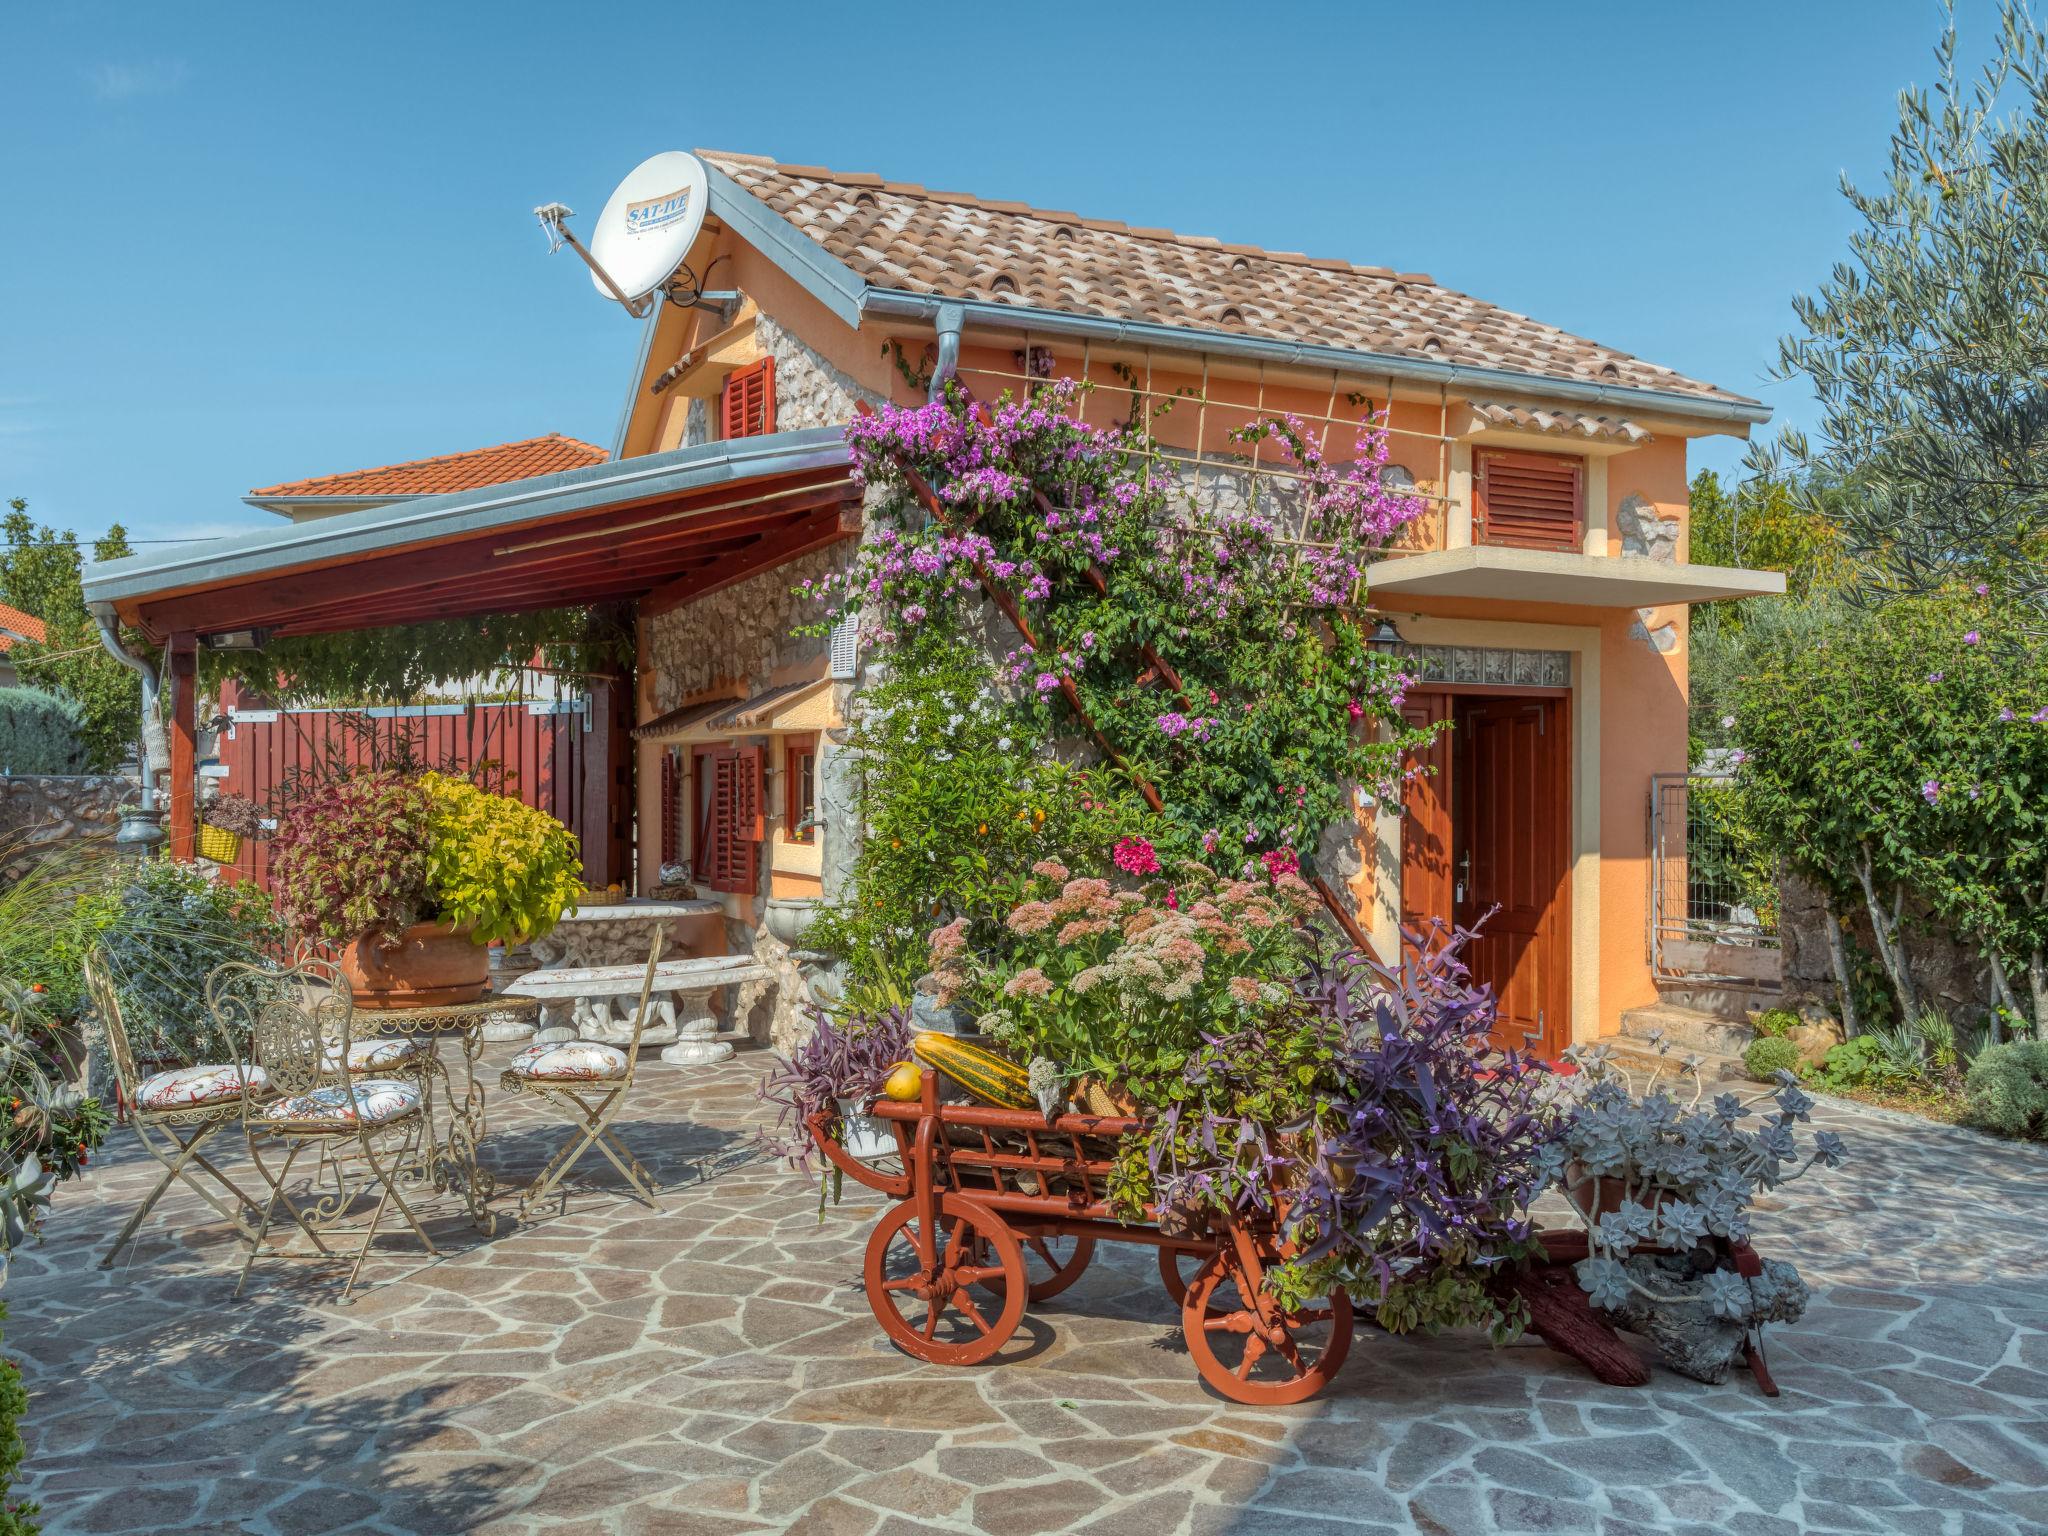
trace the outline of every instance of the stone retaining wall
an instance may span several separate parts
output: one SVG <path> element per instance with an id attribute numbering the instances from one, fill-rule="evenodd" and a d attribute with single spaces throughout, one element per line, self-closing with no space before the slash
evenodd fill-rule
<path id="1" fill-rule="evenodd" d="M 31 845 L 40 846 L 76 841 L 112 831 L 118 825 L 121 808 L 140 801 L 139 781 L 123 775 L 58 776 L 54 775 L 0 775 L 0 837 L 24 836 Z"/>
<path id="2" fill-rule="evenodd" d="M 1805 1004 L 1835 1017 L 1840 1015 L 1839 994 L 1829 945 L 1827 912 L 1817 889 L 1794 876 L 1780 883 L 1779 933 L 1783 959 L 1783 991 L 1787 1007 Z M 1986 1010 L 1991 993 L 1988 969 L 1974 950 L 1909 910 L 1906 921 L 1908 966 L 1922 1000 L 1961 1020 L 1979 1018 Z M 1859 899 L 1845 915 L 1857 949 L 1873 959 L 1877 953 L 1867 912 Z"/>

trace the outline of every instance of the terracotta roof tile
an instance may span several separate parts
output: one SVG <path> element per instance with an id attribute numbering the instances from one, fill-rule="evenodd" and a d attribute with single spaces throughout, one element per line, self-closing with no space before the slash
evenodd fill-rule
<path id="1" fill-rule="evenodd" d="M 1563 437 L 1619 441 L 1637 444 L 1653 441 L 1652 435 L 1634 422 L 1622 416 L 1538 407 L 1475 398 L 1468 403 L 1475 415 L 1492 426 L 1534 432 Z"/>
<path id="2" fill-rule="evenodd" d="M 1289 253 L 949 193 L 820 168 L 779 165 L 763 157 L 700 149 L 698 153 L 868 282 L 937 295 L 1184 327 L 1198 309 L 1197 328 L 1508 371 L 1748 403 L 1746 398 L 1439 285 L 1427 276 Z M 1226 302 L 1238 311 L 1235 319 L 1221 317 Z"/>
<path id="3" fill-rule="evenodd" d="M 44 621 L 11 605 L 0 603 L 0 632 L 0 653 L 10 650 L 16 642 L 16 637 L 39 644 L 45 641 L 47 633 Z"/>
<path id="4" fill-rule="evenodd" d="M 250 496 L 283 500 L 434 495 L 531 478 L 604 462 L 609 457 L 606 449 L 556 433 L 540 437 L 426 459 L 311 478 L 255 489 Z"/>

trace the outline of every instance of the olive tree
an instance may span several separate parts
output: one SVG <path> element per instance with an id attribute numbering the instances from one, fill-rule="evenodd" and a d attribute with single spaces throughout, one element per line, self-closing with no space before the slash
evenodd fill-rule
<path id="1" fill-rule="evenodd" d="M 1751 465 L 1769 474 L 1796 468 L 1809 485 L 1854 487 L 1839 503 L 1851 549 L 1876 561 L 1885 591 L 1927 592 L 1961 576 L 2048 603 L 2048 76 L 2048 38 L 2022 7 L 2007 0 L 1992 59 L 1972 78 L 1959 72 L 1953 12 L 1937 46 L 1935 84 L 1901 92 L 1887 175 L 1874 190 L 1843 180 L 1842 191 L 1862 220 L 1845 258 L 1815 293 L 1794 300 L 1800 330 L 1781 342 L 1779 372 L 1808 380 L 1818 399 L 1821 423 L 1812 440 L 1795 432 L 1757 453 Z"/>

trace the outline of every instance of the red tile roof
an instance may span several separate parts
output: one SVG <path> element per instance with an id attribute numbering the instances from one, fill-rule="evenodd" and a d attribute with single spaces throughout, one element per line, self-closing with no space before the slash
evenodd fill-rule
<path id="1" fill-rule="evenodd" d="M 0 632 L 0 653 L 10 650 L 16 642 L 16 636 L 35 643 L 43 643 L 47 637 L 44 621 L 8 604 L 0 603 Z"/>
<path id="2" fill-rule="evenodd" d="M 701 149 L 697 153 L 863 279 L 884 288 L 1287 341 L 1300 341 L 1421 360 L 1481 366 L 1529 376 L 1620 385 L 1754 405 L 1743 397 L 1440 285 L 1428 276 L 1145 228 L 818 167 L 782 164 L 761 156 Z"/>
<path id="3" fill-rule="evenodd" d="M 605 462 L 609 453 L 595 445 L 554 432 L 540 437 L 431 458 L 304 479 L 252 490 L 250 497 L 283 500 L 346 499 L 436 495 L 545 475 Z"/>

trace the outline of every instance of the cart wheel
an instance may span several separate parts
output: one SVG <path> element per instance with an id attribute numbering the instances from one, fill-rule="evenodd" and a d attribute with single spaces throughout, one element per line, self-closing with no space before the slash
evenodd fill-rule
<path id="1" fill-rule="evenodd" d="M 1063 1292 L 1077 1281 L 1090 1263 L 1097 1241 L 1092 1235 L 1079 1235 L 1026 1233 L 1018 1235 L 1028 1280 L 1028 1301 L 1033 1302 L 1045 1301 Z M 988 1291 L 999 1296 L 1005 1291 L 1005 1278 L 998 1272 L 979 1282 Z"/>
<path id="2" fill-rule="evenodd" d="M 1249 1276 L 1237 1252 L 1227 1248 L 1203 1264 L 1188 1287 L 1182 1307 L 1184 1337 L 1202 1377 L 1224 1396 L 1237 1402 L 1262 1406 L 1306 1401 L 1334 1378 L 1348 1351 L 1353 1323 L 1350 1299 L 1342 1290 L 1333 1291 L 1327 1299 L 1294 1312 L 1282 1312 L 1264 1292 L 1260 1279 L 1271 1255 L 1259 1254 Z"/>
<path id="3" fill-rule="evenodd" d="M 1197 1273 L 1206 1256 L 1199 1252 L 1162 1246 L 1155 1249 L 1162 1282 L 1177 1309 L 1185 1304 L 1191 1278 Z M 1212 1302 L 1211 1311 L 1216 1310 Z"/>
<path id="4" fill-rule="evenodd" d="M 868 1243 L 864 1273 L 867 1297 L 880 1325 L 896 1344 L 917 1358 L 941 1364 L 968 1365 L 987 1359 L 1009 1340 L 1023 1317 L 1028 1289 L 1024 1259 L 1016 1236 L 1001 1219 L 975 1200 L 946 1194 L 934 1223 L 917 1223 L 915 1202 L 899 1202 L 879 1221 Z M 994 1278 L 1000 1286 L 997 1305 L 975 1300 L 970 1288 Z"/>

